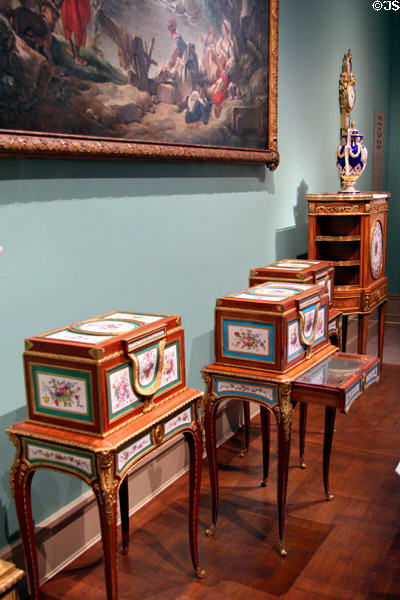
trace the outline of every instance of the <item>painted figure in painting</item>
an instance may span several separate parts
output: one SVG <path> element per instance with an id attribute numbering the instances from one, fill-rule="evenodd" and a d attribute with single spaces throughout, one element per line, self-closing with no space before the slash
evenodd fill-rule
<path id="1" fill-rule="evenodd" d="M 220 65 L 222 56 L 224 56 L 226 65 L 225 67 L 228 74 L 232 76 L 233 71 L 235 64 L 235 59 L 234 44 L 231 35 L 231 27 L 229 21 L 225 18 L 222 24 L 221 35 L 218 41 L 216 47 L 216 51 L 219 58 Z"/>
<path id="2" fill-rule="evenodd" d="M 203 124 L 207 125 L 210 115 L 213 103 L 211 99 L 204 97 L 202 97 L 198 91 L 194 90 L 190 96 L 188 100 L 188 105 L 186 110 L 185 119 L 186 123 L 193 123 L 201 120 Z"/>
<path id="3" fill-rule="evenodd" d="M 167 26 L 168 35 L 172 43 L 171 52 L 167 63 L 161 66 L 161 71 L 172 76 L 175 74 L 179 64 L 182 64 L 186 57 L 187 45 L 183 39 L 182 35 L 179 34 L 177 30 L 177 24 L 175 18 L 168 19 Z"/>
<path id="4" fill-rule="evenodd" d="M 80 57 L 80 49 L 86 45 L 86 31 L 90 20 L 91 12 L 90 0 L 63 0 L 61 10 L 65 39 L 70 42 L 70 47 L 66 49 L 67 53 L 74 58 L 75 63 L 78 65 L 86 66 L 87 62 L 84 58 Z"/>
<path id="5" fill-rule="evenodd" d="M 225 54 L 221 53 L 219 60 L 219 68 L 220 70 L 218 78 L 212 89 L 212 100 L 215 107 L 214 111 L 217 119 L 221 115 L 222 104 L 226 98 L 227 89 L 228 85 L 228 78 L 226 70 L 227 68 L 227 62 Z"/>
<path id="6" fill-rule="evenodd" d="M 211 26 L 206 37 L 201 36 L 201 40 L 203 43 L 204 48 L 202 62 L 208 81 L 211 83 L 215 82 L 218 76 L 219 70 L 219 63 L 216 49 L 216 45 L 214 28 Z"/>
<path id="7" fill-rule="evenodd" d="M 161 68 L 160 72 L 156 80 L 157 83 L 173 83 L 175 92 L 172 102 L 178 105 L 181 111 L 187 106 L 189 96 L 193 90 L 193 85 L 198 72 L 198 60 L 193 44 L 186 43 L 182 36 L 177 29 L 177 23 L 175 18 L 170 18 L 167 23 L 167 31 L 172 44 L 168 60 Z"/>

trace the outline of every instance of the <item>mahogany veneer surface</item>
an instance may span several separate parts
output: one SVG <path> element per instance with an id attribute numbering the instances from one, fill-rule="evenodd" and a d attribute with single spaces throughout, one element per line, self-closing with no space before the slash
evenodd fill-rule
<path id="1" fill-rule="evenodd" d="M 199 521 L 199 544 L 200 562 L 207 571 L 207 578 L 198 581 L 192 573 L 187 558 L 187 475 L 180 479 L 132 517 L 132 537 L 128 556 L 119 555 L 119 600 L 175 599 L 240 600 L 387 600 L 400 599 L 400 477 L 394 472 L 399 459 L 399 433 L 400 423 L 399 390 L 400 366 L 384 365 L 380 383 L 369 388 L 347 416 L 338 414 L 332 452 L 331 487 L 335 497 L 330 503 L 324 499 L 322 480 L 322 456 L 324 408 L 310 405 L 306 442 L 306 470 L 299 469 L 297 445 L 298 431 L 296 413 L 294 419 L 288 491 L 286 536 L 288 556 L 281 558 L 276 550 L 276 432 L 272 429 L 270 482 L 265 489 L 259 486 L 262 476 L 261 434 L 259 416 L 252 423 L 250 451 L 244 458 L 240 457 L 241 433 L 229 440 L 219 449 L 220 513 L 214 537 L 208 538 L 203 534 L 210 521 L 210 497 L 207 469 L 204 470 Z M 101 545 L 97 544 L 42 587 L 42 600 L 104 600 L 105 596 Z"/>

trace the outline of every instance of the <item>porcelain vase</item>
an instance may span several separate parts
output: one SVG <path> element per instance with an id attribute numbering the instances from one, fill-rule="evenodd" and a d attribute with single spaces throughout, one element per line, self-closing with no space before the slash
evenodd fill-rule
<path id="1" fill-rule="evenodd" d="M 358 193 L 354 186 L 355 183 L 366 167 L 368 152 L 366 147 L 362 144 L 363 136 L 358 131 L 352 122 L 352 126 L 347 131 L 347 139 L 342 140 L 345 142 L 338 146 L 336 153 L 336 163 L 342 185 L 341 193 Z"/>

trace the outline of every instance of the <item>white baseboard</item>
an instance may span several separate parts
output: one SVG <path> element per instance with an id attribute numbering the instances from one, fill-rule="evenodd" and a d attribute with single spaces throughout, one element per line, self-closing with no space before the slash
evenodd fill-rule
<path id="1" fill-rule="evenodd" d="M 39 575 L 41 583 L 45 582 L 100 540 L 100 527 L 96 500 L 93 491 L 89 490 L 81 496 L 50 516 L 35 527 L 38 555 Z M 189 459 L 187 445 L 183 437 L 179 436 L 162 446 L 158 452 L 146 457 L 128 477 L 128 485 L 131 508 L 130 515 L 136 512 L 184 474 L 189 469 Z M 243 418 L 239 402 L 223 402 L 217 417 L 217 437 L 219 445 L 234 434 L 242 423 Z M 21 541 L 19 540 L 0 550 L 0 558 L 11 561 L 21 569 L 25 569 L 24 557 Z M 251 417 L 255 415 L 258 409 L 254 402 L 251 406 Z"/>

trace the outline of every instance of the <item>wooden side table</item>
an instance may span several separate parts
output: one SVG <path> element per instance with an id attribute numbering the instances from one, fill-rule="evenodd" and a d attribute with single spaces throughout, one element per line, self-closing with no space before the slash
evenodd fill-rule
<path id="1" fill-rule="evenodd" d="M 361 193 L 311 194 L 307 195 L 309 220 L 308 239 L 308 255 L 310 259 L 333 261 L 334 270 L 333 307 L 343 311 L 343 350 L 346 348 L 348 314 L 358 314 L 358 353 L 365 354 L 366 348 L 369 316 L 374 309 L 378 308 L 379 320 L 378 354 L 382 364 L 384 332 L 384 325 L 387 297 L 387 279 L 385 275 L 385 260 L 387 217 L 389 192 L 359 192 Z"/>
<path id="2" fill-rule="evenodd" d="M 262 485 L 264 486 L 268 477 L 269 469 L 269 443 L 270 421 L 270 412 L 261 405 L 260 408 L 263 456 L 263 478 Z M 342 348 L 342 312 L 336 309 L 329 309 L 328 332 L 330 342 L 341 350 Z M 301 468 L 306 468 L 304 456 L 305 452 L 305 441 L 307 414 L 307 402 L 301 402 L 299 416 L 299 444 L 300 464 Z M 243 401 L 243 407 L 244 421 L 243 419 L 244 441 L 241 451 L 241 456 L 245 455 L 249 448 L 250 434 L 250 407 L 249 402 Z"/>
<path id="3" fill-rule="evenodd" d="M 17 589 L 17 585 L 24 575 L 24 571 L 16 567 L 13 563 L 0 559 L 0 596 L 1 600 L 18 600 L 19 597 Z"/>
<path id="4" fill-rule="evenodd" d="M 98 504 L 104 558 L 107 600 L 118 599 L 117 578 L 117 497 L 120 501 L 123 552 L 128 552 L 129 534 L 128 494 L 127 475 L 134 465 L 175 435 L 183 434 L 188 443 L 190 456 L 189 513 L 189 538 L 192 563 L 198 578 L 206 575 L 199 565 L 197 539 L 199 500 L 202 462 L 202 434 L 197 410 L 203 394 L 196 390 L 187 388 L 157 404 L 153 410 L 142 415 L 103 438 L 85 434 L 76 433 L 26 421 L 14 424 L 7 431 L 16 448 L 16 456 L 10 472 L 10 482 L 16 505 L 26 560 L 32 600 L 40 600 L 37 552 L 32 515 L 30 488 L 33 475 L 38 468 L 46 468 L 77 476 L 88 484 L 95 494 Z"/>
<path id="5" fill-rule="evenodd" d="M 379 378 L 379 359 L 370 357 L 340 353 L 334 346 L 328 345 L 317 353 L 308 361 L 304 361 L 283 374 L 213 363 L 202 370 L 203 379 L 207 385 L 203 403 L 203 412 L 212 498 L 212 523 L 207 531 L 207 535 L 214 535 L 219 509 L 218 472 L 216 439 L 216 416 L 218 404 L 223 400 L 254 401 L 261 405 L 262 427 L 269 425 L 269 414 L 273 413 L 276 417 L 278 436 L 278 484 L 277 488 L 279 551 L 283 557 L 287 554 L 285 543 L 285 518 L 289 460 L 291 440 L 291 428 L 293 409 L 297 402 L 318 404 L 326 407 L 323 466 L 323 477 L 326 500 L 334 498 L 329 489 L 329 468 L 336 408 L 346 413 L 352 404 L 368 386 Z M 264 460 L 264 478 L 266 465 Z"/>

